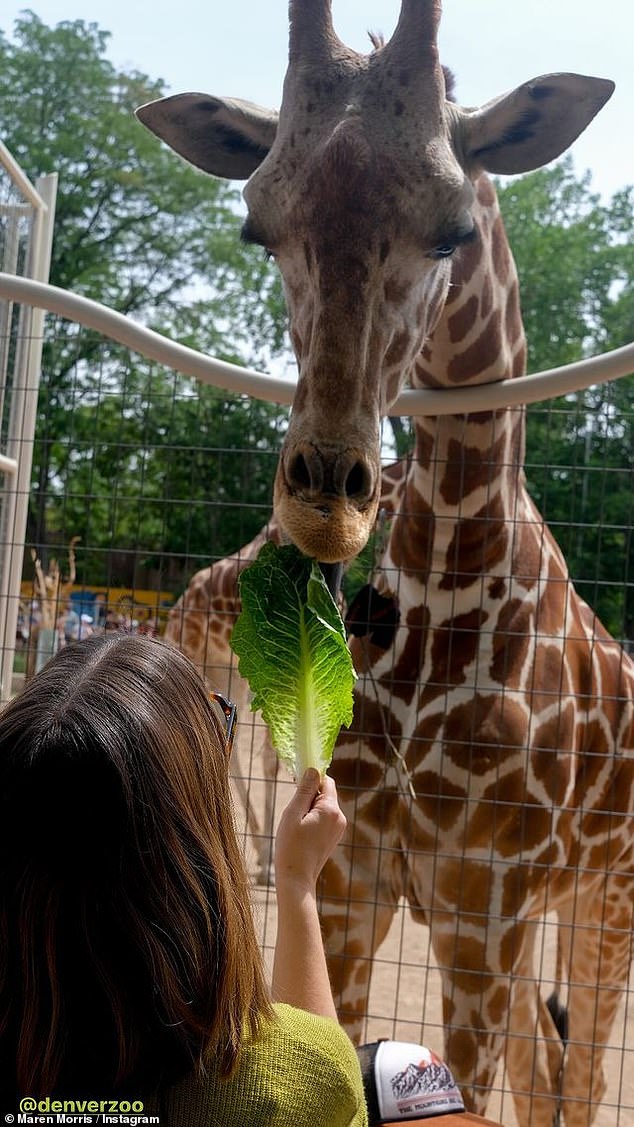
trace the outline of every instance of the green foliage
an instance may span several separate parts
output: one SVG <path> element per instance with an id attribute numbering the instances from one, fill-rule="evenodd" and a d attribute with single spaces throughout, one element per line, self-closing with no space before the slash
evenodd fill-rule
<path id="1" fill-rule="evenodd" d="M 278 420 L 268 404 L 257 403 L 207 387 L 192 388 L 190 381 L 141 360 L 133 360 L 122 348 L 115 381 L 110 377 L 111 349 L 105 363 L 76 373 L 65 423 L 57 419 L 50 430 L 64 432 L 57 438 L 44 425 L 39 438 L 56 470 L 45 499 L 50 541 L 61 541 L 70 528 L 83 538 L 78 571 L 83 583 L 125 585 L 134 581 L 133 566 L 164 574 L 160 585 L 179 589 L 199 566 L 228 554 L 250 538 L 269 516 L 272 482 L 280 441 Z M 41 400 L 42 419 L 50 418 L 45 392 Z"/>
<path id="2" fill-rule="evenodd" d="M 558 164 L 504 184 L 496 184 L 505 226 L 518 267 L 523 317 L 528 341 L 528 365 L 530 372 L 558 366 L 616 347 L 611 324 L 624 287 L 631 297 L 634 274 L 632 240 L 634 189 L 626 189 L 605 205 L 591 190 L 590 174 L 576 178 L 570 156 Z"/>
<path id="3" fill-rule="evenodd" d="M 17 20 L 12 39 L 0 34 L 0 136 L 31 179 L 51 170 L 60 174 L 50 282 L 101 301 L 119 311 L 136 316 L 158 330 L 224 359 L 262 366 L 283 349 L 285 321 L 280 283 L 257 249 L 240 243 L 239 195 L 233 187 L 198 172 L 158 143 L 134 118 L 135 106 L 166 93 L 162 83 L 137 72 L 116 71 L 105 55 L 109 35 L 94 24 L 78 20 L 49 27 L 30 11 Z M 196 383 L 181 381 L 179 394 L 169 400 L 159 391 L 144 407 L 129 405 L 130 390 L 147 384 L 148 363 L 57 318 L 48 318 L 34 472 L 34 500 L 30 521 L 30 539 L 40 547 L 75 534 L 91 545 L 105 581 L 110 548 L 125 534 L 110 527 L 115 499 L 135 490 L 143 466 L 143 486 L 166 499 L 170 487 L 178 488 L 198 513 L 188 523 L 189 542 L 201 556 L 211 552 L 209 518 L 199 515 L 221 484 L 217 473 L 195 462 L 212 443 L 244 449 L 274 434 L 279 408 L 256 409 L 252 423 L 243 403 L 204 390 L 198 402 Z M 177 521 L 157 514 L 157 531 L 147 541 L 183 553 Z M 257 503 L 270 492 L 272 465 L 259 469 L 253 464 L 245 496 Z M 167 441 L 167 418 L 172 442 L 178 446 L 178 472 L 156 445 Z M 236 476 L 233 499 L 244 485 L 244 458 Z M 220 539 L 229 551 L 239 546 L 224 535 Z M 111 495 L 98 493 L 101 481 L 107 484 Z M 171 377 L 164 373 L 152 379 L 169 383 Z M 71 491 L 62 504 L 61 485 Z M 108 396 L 98 403 L 97 386 Z M 229 491 L 229 474 L 221 488 Z"/>

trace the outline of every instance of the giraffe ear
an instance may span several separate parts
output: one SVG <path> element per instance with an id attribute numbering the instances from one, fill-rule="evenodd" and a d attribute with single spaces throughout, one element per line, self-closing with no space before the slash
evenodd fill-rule
<path id="1" fill-rule="evenodd" d="M 588 125 L 612 94 L 615 85 L 612 81 L 572 74 L 561 73 L 542 76 L 526 83 L 477 110 L 463 111 L 459 124 L 459 150 L 465 154 L 469 169 L 504 174 L 515 174 L 530 171 L 548 163 L 563 153 Z"/>
<path id="2" fill-rule="evenodd" d="M 214 97 L 198 93 L 185 93 L 150 102 L 136 110 L 136 116 L 145 126 L 187 161 L 211 175 L 231 179 L 247 180 L 267 154 L 275 138 L 278 116 L 276 111 L 267 110 L 243 100 Z"/>

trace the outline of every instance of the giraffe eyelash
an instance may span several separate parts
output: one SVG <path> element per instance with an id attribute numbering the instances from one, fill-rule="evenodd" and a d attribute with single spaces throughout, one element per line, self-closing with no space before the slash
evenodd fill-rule
<path id="1" fill-rule="evenodd" d="M 240 233 L 240 240 L 245 244 L 250 245 L 254 245 L 262 247 L 265 260 L 268 261 L 275 257 L 274 253 L 268 248 L 265 241 L 253 227 L 249 218 L 247 218 L 242 227 Z"/>

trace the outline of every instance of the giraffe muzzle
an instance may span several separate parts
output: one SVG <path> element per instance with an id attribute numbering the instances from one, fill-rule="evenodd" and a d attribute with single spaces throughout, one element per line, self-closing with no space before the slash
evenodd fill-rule
<path id="1" fill-rule="evenodd" d="M 375 520 L 378 501 L 379 473 L 365 454 L 354 448 L 340 450 L 303 443 L 295 445 L 283 454 L 278 467 L 274 497 L 276 514 L 288 536 L 305 554 L 326 563 L 335 563 L 352 558 L 365 546 Z"/>

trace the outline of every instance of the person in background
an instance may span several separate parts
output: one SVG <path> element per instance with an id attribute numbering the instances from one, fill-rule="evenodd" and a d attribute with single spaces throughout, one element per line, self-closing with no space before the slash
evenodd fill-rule
<path id="1" fill-rule="evenodd" d="M 74 609 L 71 601 L 69 601 L 66 606 L 64 617 L 64 639 L 66 644 L 70 644 L 72 641 L 76 641 L 79 637 L 80 625 L 80 616 Z"/>
<path id="2" fill-rule="evenodd" d="M 87 613 L 82 613 L 80 616 L 79 635 L 79 639 L 85 639 L 89 637 L 94 633 L 93 620 L 92 616 Z"/>
<path id="3" fill-rule="evenodd" d="M 124 1098 L 144 1101 L 144 1112 L 159 1114 L 161 1127 L 245 1127 L 367 1127 L 367 1114 L 358 1055 L 338 1023 L 327 973 L 316 903 L 316 878 L 346 829 L 333 780 L 310 770 L 300 781 L 281 818 L 276 841 L 278 928 L 271 991 L 267 987 L 251 911 L 249 882 L 235 830 L 228 773 L 236 710 L 217 694 L 210 694 L 194 666 L 177 650 L 156 639 L 107 632 L 63 648 L 0 714 L 0 929 L 4 970 L 0 977 L 0 1084 L 7 1113 L 21 1097 Z"/>

